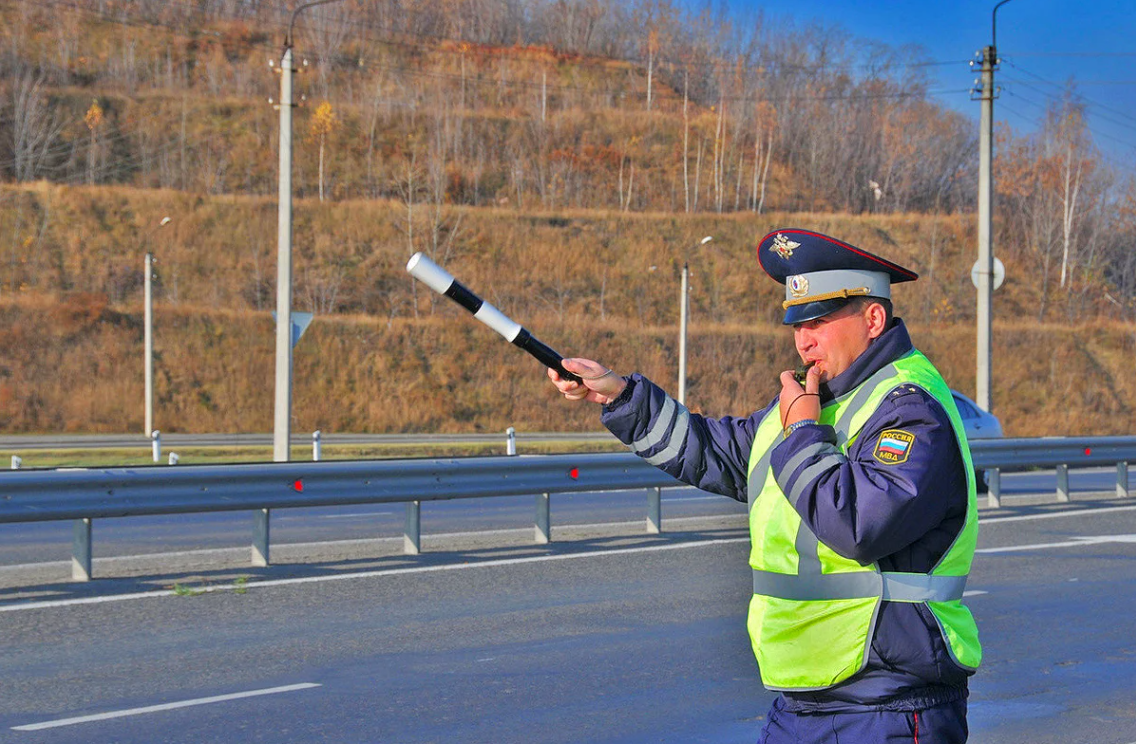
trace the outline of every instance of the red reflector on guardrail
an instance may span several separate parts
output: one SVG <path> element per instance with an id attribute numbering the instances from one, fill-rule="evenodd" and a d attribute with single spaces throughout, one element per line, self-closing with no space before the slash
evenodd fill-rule
<path id="1" fill-rule="evenodd" d="M 1090 456 L 1091 454 L 1091 448 L 1087 447 L 1086 447 L 1084 451 L 1085 456 Z"/>
<path id="2" fill-rule="evenodd" d="M 569 472 L 569 477 L 573 479 L 578 479 L 579 473 L 578 468 L 572 468 Z"/>
<path id="3" fill-rule="evenodd" d="M 304 489 L 304 485 L 302 480 L 296 480 L 293 485 L 294 489 L 298 492 L 302 493 Z"/>

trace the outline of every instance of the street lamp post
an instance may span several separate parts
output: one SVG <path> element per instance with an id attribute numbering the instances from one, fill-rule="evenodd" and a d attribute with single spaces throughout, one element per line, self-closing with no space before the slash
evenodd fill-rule
<path id="1" fill-rule="evenodd" d="M 340 0 L 316 0 L 299 6 L 293 11 L 286 36 L 280 66 L 281 82 L 279 106 L 280 118 L 278 214 L 278 247 L 275 349 L 275 382 L 273 456 L 274 462 L 284 462 L 290 460 L 290 433 L 292 378 L 292 151 L 293 63 L 293 32 L 297 16 L 305 9 Z M 269 563 L 270 511 L 263 508 L 255 513 L 252 564 L 266 567 Z"/>
<path id="2" fill-rule="evenodd" d="M 680 322 L 678 394 L 677 399 L 679 403 L 685 403 L 686 381 L 686 354 L 687 322 L 689 303 L 689 272 L 688 261 L 684 259 L 681 278 L 680 301 Z M 692 249 L 708 243 L 712 240 L 712 236 L 706 236 L 697 244 Z"/>
<path id="3" fill-rule="evenodd" d="M 279 104 L 280 120 L 278 214 L 278 248 L 275 353 L 275 387 L 273 457 L 276 462 L 289 461 L 292 376 L 292 181 L 292 154 L 293 60 L 293 31 L 297 16 L 305 9 L 340 0 L 316 0 L 299 6 L 293 11 L 284 44 L 284 49 L 280 64 L 281 83 Z"/>
<path id="4" fill-rule="evenodd" d="M 148 251 L 145 255 L 144 294 L 144 336 L 145 358 L 145 433 L 149 437 L 153 430 L 153 308 L 152 290 L 153 266 L 154 261 L 152 252 Z M 147 233 L 144 243 L 159 229 L 171 221 L 171 217 L 165 216 L 158 224 Z"/>

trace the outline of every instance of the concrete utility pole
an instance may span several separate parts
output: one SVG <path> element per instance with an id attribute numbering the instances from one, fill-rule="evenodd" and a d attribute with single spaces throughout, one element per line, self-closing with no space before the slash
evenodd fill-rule
<path id="1" fill-rule="evenodd" d="M 148 437 L 153 430 L 153 300 L 152 291 L 153 265 L 154 261 L 152 252 L 147 252 L 145 256 L 144 269 L 144 329 L 145 369 L 144 373 L 145 383 L 145 433 Z M 147 237 L 152 236 L 154 232 L 171 221 L 170 217 L 166 216 L 148 233 Z"/>
<path id="2" fill-rule="evenodd" d="M 992 216 L 992 128 L 994 92 L 993 85 L 993 76 L 997 53 L 992 45 L 982 49 L 981 85 L 980 152 L 978 195 L 978 251 L 977 336 L 976 403 L 986 411 L 990 411 L 992 403 L 991 390 L 992 324 L 991 311 L 993 287 Z"/>
<path id="3" fill-rule="evenodd" d="M 145 432 L 148 436 L 153 430 L 153 344 L 152 293 L 152 276 L 153 254 L 148 251 L 145 256 L 144 293 L 145 297 L 144 306 L 145 388 Z"/>
<path id="4" fill-rule="evenodd" d="M 681 278 L 680 301 L 680 324 L 678 390 L 677 401 L 685 405 L 686 382 L 687 378 L 686 369 L 687 322 L 689 307 L 689 272 L 688 261 L 684 260 Z M 694 248 L 708 243 L 713 239 L 712 236 L 705 236 Z"/>
<path id="5" fill-rule="evenodd" d="M 998 61 L 996 47 L 996 15 L 998 8 L 1011 0 L 1002 0 L 994 8 L 992 14 L 992 44 L 981 51 L 981 81 L 979 89 L 981 104 L 980 131 L 980 164 L 978 192 L 978 211 L 977 314 L 976 384 L 975 401 L 983 410 L 992 411 L 992 298 L 994 287 L 994 260 L 992 244 L 992 152 L 993 104 L 995 96 L 994 74 Z"/>
<path id="6" fill-rule="evenodd" d="M 280 65 L 281 82 L 279 108 L 280 118 L 278 214 L 278 251 L 277 278 L 274 431 L 273 444 L 273 458 L 275 462 L 289 461 L 292 356 L 291 333 L 292 262 L 292 186 L 291 182 L 292 150 L 293 65 L 292 32 L 290 26 Z"/>
<path id="7" fill-rule="evenodd" d="M 289 461 L 292 378 L 292 202 L 292 128 L 293 88 L 293 32 L 297 16 L 305 9 L 341 0 L 316 0 L 299 6 L 293 11 L 284 44 L 284 49 L 279 68 L 281 79 L 279 109 L 280 115 L 277 295 L 276 312 L 275 398 L 274 417 L 273 456 L 275 462 Z"/>
<path id="8" fill-rule="evenodd" d="M 284 44 L 284 49 L 280 64 L 281 85 L 279 106 L 280 118 L 278 214 L 278 254 L 277 277 L 275 383 L 273 458 L 276 463 L 290 460 L 290 433 L 292 378 L 292 171 L 292 123 L 293 93 L 293 31 L 297 16 L 304 9 L 340 0 L 316 0 L 299 6 L 293 11 Z M 255 514 L 252 565 L 265 566 L 269 564 L 270 511 L 263 508 Z"/>

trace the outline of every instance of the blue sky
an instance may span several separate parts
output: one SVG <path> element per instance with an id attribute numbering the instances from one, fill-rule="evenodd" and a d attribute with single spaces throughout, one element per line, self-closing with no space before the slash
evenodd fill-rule
<path id="1" fill-rule="evenodd" d="M 1070 76 L 1078 83 L 1078 90 L 1086 99 L 1090 127 L 1097 145 L 1114 166 L 1132 168 L 1136 159 L 1136 22 L 1136 0 L 1011 0 L 997 11 L 997 49 L 1003 62 L 995 81 L 1003 89 L 995 104 L 995 121 L 1005 121 L 1020 132 L 1033 131 L 1049 96 L 1058 95 Z M 965 63 L 991 41 L 991 13 L 997 1 L 866 0 L 862 2 L 828 0 L 727 0 L 731 9 L 744 13 L 763 7 L 767 19 L 790 17 L 797 21 L 818 21 L 827 26 L 842 26 L 857 37 L 876 39 L 891 45 L 918 44 L 925 48 L 931 61 L 960 62 L 930 68 L 937 83 L 932 90 L 956 90 L 970 87 L 976 75 Z M 977 123 L 979 104 L 964 93 L 935 95 L 936 100 L 974 117 Z"/>

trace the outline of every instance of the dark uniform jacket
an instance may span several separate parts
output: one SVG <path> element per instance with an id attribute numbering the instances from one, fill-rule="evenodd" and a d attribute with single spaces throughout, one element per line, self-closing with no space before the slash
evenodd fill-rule
<path id="1" fill-rule="evenodd" d="M 929 572 L 950 546 L 966 520 L 967 490 L 964 462 L 948 418 L 940 403 L 920 388 L 902 384 L 887 395 L 850 448 L 846 462 L 812 476 L 795 506 L 806 526 L 837 553 L 865 564 L 878 560 L 881 571 Z M 787 708 L 798 712 L 879 709 L 914 710 L 965 697 L 968 672 L 953 662 L 930 609 L 921 604 L 882 602 L 866 669 L 837 686 L 823 691 L 784 693 Z M 625 444 L 643 441 L 650 432 L 655 443 L 637 454 L 648 459 L 670 450 L 678 453 L 654 464 L 683 482 L 745 502 L 747 498 L 747 469 L 755 431 L 768 410 L 778 416 L 777 401 L 749 417 L 711 419 L 695 414 L 684 416 L 683 406 L 667 405 L 668 394 L 642 376 L 633 373 L 622 396 L 603 408 L 602 423 Z M 905 324 L 898 319 L 844 372 L 821 387 L 822 403 L 850 391 L 882 367 L 913 349 Z M 797 479 L 824 454 L 803 460 L 791 473 L 782 472 L 794 454 L 811 443 L 837 441 L 830 426 L 810 425 L 797 429 L 775 448 L 770 461 L 777 480 L 788 492 L 798 487 Z M 906 462 L 887 466 L 872 456 L 882 430 L 900 429 L 914 435 Z M 663 436 L 656 441 L 658 419 L 670 412 Z"/>

